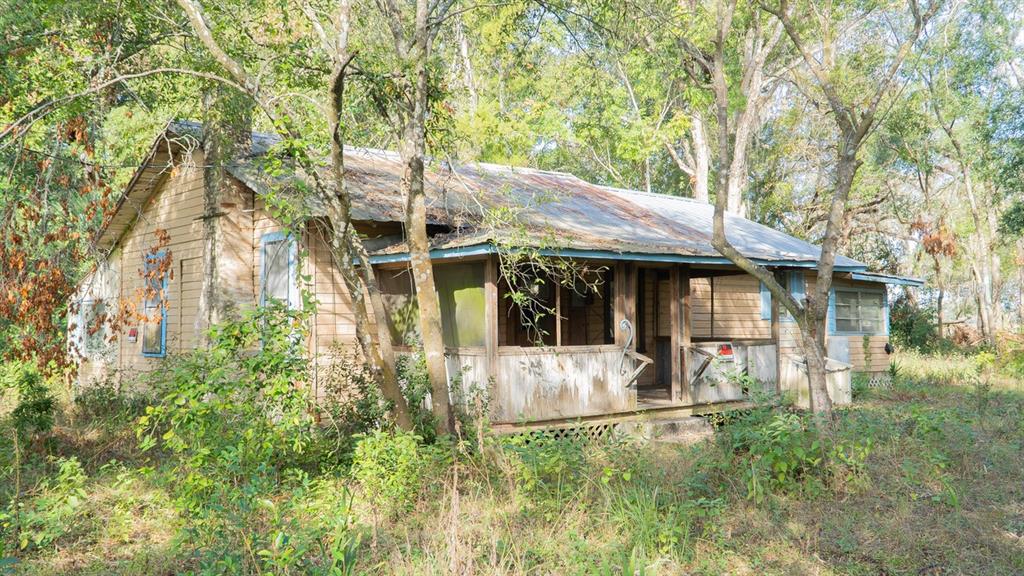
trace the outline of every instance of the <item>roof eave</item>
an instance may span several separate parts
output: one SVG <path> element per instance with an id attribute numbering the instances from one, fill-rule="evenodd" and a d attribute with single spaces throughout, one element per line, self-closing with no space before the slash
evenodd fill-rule
<path id="1" fill-rule="evenodd" d="M 733 264 L 729 259 L 719 256 L 686 255 L 669 253 L 618 252 L 614 251 L 567 248 L 563 249 L 543 249 L 538 251 L 539 255 L 586 259 L 601 259 L 649 262 L 717 265 L 729 265 Z M 432 260 L 441 260 L 463 258 L 498 253 L 497 247 L 490 243 L 480 243 L 466 246 L 431 249 L 430 254 Z M 805 268 L 814 269 L 817 265 L 817 261 L 754 258 L 756 264 L 770 267 Z M 383 264 L 405 262 L 409 260 L 408 252 L 370 255 L 370 264 Z M 866 266 L 835 266 L 837 272 L 858 272 L 866 270 Z"/>
<path id="2" fill-rule="evenodd" d="M 909 277 L 862 271 L 855 271 L 850 273 L 851 279 L 856 280 L 870 282 L 882 283 L 890 285 L 896 285 L 914 287 L 923 287 L 925 283 L 920 279 Z"/>

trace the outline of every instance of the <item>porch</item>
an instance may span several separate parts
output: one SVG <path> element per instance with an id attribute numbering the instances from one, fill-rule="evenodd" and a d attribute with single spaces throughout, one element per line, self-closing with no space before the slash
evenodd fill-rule
<path id="1" fill-rule="evenodd" d="M 510 288 L 500 277 L 496 255 L 484 255 L 436 262 L 434 275 L 441 302 L 447 368 L 455 397 L 467 398 L 484 390 L 493 423 L 501 427 L 585 419 L 613 418 L 649 412 L 695 413 L 745 402 L 754 388 L 778 391 L 781 335 L 778 306 L 772 302 L 765 311 L 756 280 L 737 269 L 722 265 L 701 266 L 669 262 L 590 260 L 586 262 L 601 278 L 585 294 L 560 285 L 538 295 L 555 314 L 531 319 L 508 297 Z M 394 318 L 392 330 L 398 342 L 413 340 L 410 307 L 414 305 L 413 289 L 404 267 L 379 266 L 382 290 Z M 746 374 L 746 378 L 726 378 L 734 374 Z"/>

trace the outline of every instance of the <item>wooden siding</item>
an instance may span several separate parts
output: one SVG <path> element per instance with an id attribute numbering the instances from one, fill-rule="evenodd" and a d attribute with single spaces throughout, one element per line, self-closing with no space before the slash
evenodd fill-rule
<path id="1" fill-rule="evenodd" d="M 194 287 L 201 284 L 201 266 L 188 266 L 183 270 L 180 263 L 197 259 L 201 261 L 203 229 L 201 217 L 204 209 L 203 200 L 203 153 L 197 150 L 190 157 L 178 159 L 176 168 L 165 175 L 148 201 L 142 208 L 137 220 L 120 241 L 120 299 L 140 306 L 143 292 L 143 280 L 142 273 L 144 256 L 157 246 L 157 230 L 167 231 L 169 242 L 160 249 L 169 254 L 170 270 L 165 298 L 167 312 L 166 349 L 168 354 L 181 350 L 183 342 L 195 342 L 198 299 L 195 295 Z M 127 375 L 150 370 L 158 364 L 159 358 L 144 357 L 142 353 L 143 325 L 133 321 L 118 338 L 120 350 L 117 368 Z M 138 328 L 137 342 L 129 342 L 126 331 L 131 328 Z"/>
<path id="2" fill-rule="evenodd" d="M 192 257 L 179 260 L 175 269 L 179 279 L 177 283 L 177 290 L 173 292 L 176 305 L 168 312 L 168 321 L 176 326 L 175 333 L 179 335 L 175 344 L 169 351 L 180 352 L 186 352 L 195 348 L 199 340 L 199 331 L 204 328 L 197 314 L 203 283 L 202 274 L 203 262 L 201 257 Z"/>
<path id="3" fill-rule="evenodd" d="M 761 318 L 760 288 L 757 279 L 748 275 L 732 275 L 712 278 L 691 278 L 692 318 L 693 334 L 694 338 L 733 339 L 771 339 L 771 320 Z M 712 283 L 714 287 L 714 292 L 712 297 Z M 712 301 L 714 308 L 712 315 Z"/>

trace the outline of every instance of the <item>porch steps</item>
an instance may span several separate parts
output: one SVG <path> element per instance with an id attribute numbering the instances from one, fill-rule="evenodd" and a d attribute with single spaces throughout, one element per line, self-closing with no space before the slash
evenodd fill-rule
<path id="1" fill-rule="evenodd" d="M 704 418 L 698 416 L 666 417 L 635 421 L 624 425 L 626 433 L 647 441 L 683 444 L 693 444 L 711 437 L 714 433 L 711 424 Z"/>

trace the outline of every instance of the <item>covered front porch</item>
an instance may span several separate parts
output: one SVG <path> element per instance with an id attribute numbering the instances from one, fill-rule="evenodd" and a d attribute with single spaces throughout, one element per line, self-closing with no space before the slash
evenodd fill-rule
<path id="1" fill-rule="evenodd" d="M 441 303 L 448 373 L 456 398 L 484 392 L 492 423 L 507 426 L 610 417 L 648 411 L 704 410 L 745 401 L 755 389 L 778 390 L 780 357 L 780 317 L 777 305 L 763 300 L 756 279 L 729 265 L 589 258 L 585 265 L 600 277 L 585 291 L 548 283 L 538 297 L 555 313 L 533 318 L 509 297 L 510 287 L 500 276 L 497 254 L 480 254 L 435 261 L 435 279 Z M 378 264 L 378 277 L 393 319 L 392 333 L 397 342 L 411 344 L 413 289 L 405 265 Z"/>

